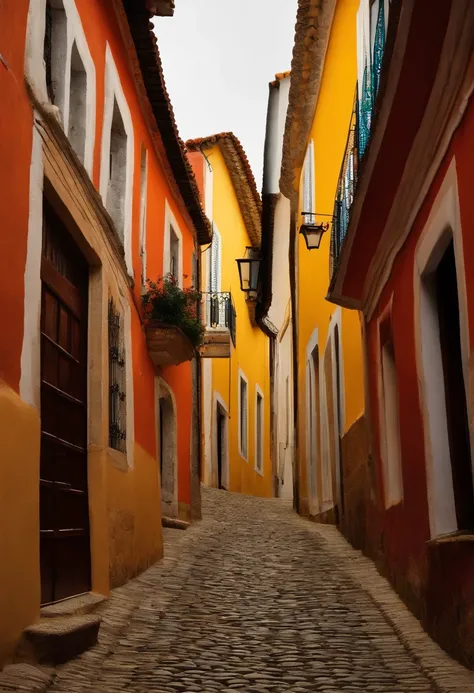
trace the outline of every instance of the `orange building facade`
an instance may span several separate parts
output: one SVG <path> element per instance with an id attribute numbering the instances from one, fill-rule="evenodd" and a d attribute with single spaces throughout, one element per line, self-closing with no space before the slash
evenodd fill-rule
<path id="1" fill-rule="evenodd" d="M 171 3 L 98 0 L 7 0 L 2 10 L 0 80 L 4 103 L 0 113 L 1 143 L 0 317 L 3 327 L 0 342 L 0 551 L 4 559 L 0 579 L 0 664 L 11 658 L 24 628 L 39 619 L 41 606 L 91 591 L 105 595 L 162 557 L 161 513 L 187 520 L 199 516 L 199 440 L 197 366 L 194 359 L 176 366 L 155 367 L 150 355 L 140 299 L 147 281 L 172 271 L 183 288 L 198 280 L 199 245 L 211 242 L 210 226 L 200 204 L 198 188 L 178 133 L 164 82 L 158 50 L 148 22 L 153 14 L 172 14 Z"/>

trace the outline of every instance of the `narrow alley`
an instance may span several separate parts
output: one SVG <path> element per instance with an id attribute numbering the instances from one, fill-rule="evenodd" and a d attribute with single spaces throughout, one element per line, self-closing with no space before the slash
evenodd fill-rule
<path id="1" fill-rule="evenodd" d="M 0 0 L 0 487 L 0 693 L 474 693 L 474 57 L 474 0 L 52 0 Z"/>
<path id="2" fill-rule="evenodd" d="M 184 531 L 165 529 L 165 558 L 124 587 L 115 591 L 106 605 L 98 645 L 58 670 L 49 693 L 81 693 L 86 691 L 156 693 L 247 691 L 303 693 L 309 691 L 332 693 L 367 691 L 393 693 L 471 690 L 473 674 L 454 662 L 432 642 L 368 561 L 352 549 L 333 527 L 313 524 L 294 514 L 289 504 L 279 500 L 257 499 L 208 489 L 203 493 L 205 519 Z M 397 635 L 391 623 L 394 613 L 402 636 Z M 411 645 L 417 637 L 418 652 Z M 385 605 L 381 610 L 373 597 Z"/>

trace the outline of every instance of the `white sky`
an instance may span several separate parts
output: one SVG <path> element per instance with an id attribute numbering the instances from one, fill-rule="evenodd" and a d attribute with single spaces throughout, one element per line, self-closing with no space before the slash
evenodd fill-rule
<path id="1" fill-rule="evenodd" d="M 183 139 L 201 137 L 224 131 L 233 131 L 242 143 L 249 159 L 260 191 L 262 178 L 264 137 L 268 95 L 268 85 L 276 73 L 290 69 L 297 5 L 297 0 L 177 0 L 174 18 L 156 18 L 155 25 L 167 88 L 171 98 L 180 134 Z"/>

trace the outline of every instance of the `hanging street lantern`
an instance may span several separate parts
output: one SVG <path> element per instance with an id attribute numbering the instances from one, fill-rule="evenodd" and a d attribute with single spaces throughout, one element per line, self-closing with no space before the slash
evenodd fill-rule
<path id="1" fill-rule="evenodd" d="M 256 298 L 257 294 L 260 266 L 261 260 L 257 251 L 251 247 L 247 247 L 244 257 L 236 260 L 238 266 L 241 290 L 248 293 L 250 298 Z"/>
<path id="2" fill-rule="evenodd" d="M 317 224 L 314 220 L 307 221 L 308 217 L 315 217 L 317 214 L 302 212 L 302 216 L 306 219 L 300 228 L 300 232 L 303 236 L 308 250 L 319 249 L 322 238 L 325 232 L 329 231 L 330 226 L 329 222 Z M 323 216 L 330 216 L 328 215 L 320 215 Z"/>

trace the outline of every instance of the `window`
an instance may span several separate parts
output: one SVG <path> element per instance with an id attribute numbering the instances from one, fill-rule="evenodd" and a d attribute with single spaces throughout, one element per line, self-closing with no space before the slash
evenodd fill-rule
<path id="1" fill-rule="evenodd" d="M 371 129 L 373 109 L 379 86 L 382 62 L 385 45 L 389 5 L 388 0 L 361 0 L 357 16 L 357 50 L 359 110 L 358 117 L 359 159 L 363 157 L 368 141 Z"/>
<path id="2" fill-rule="evenodd" d="M 108 324 L 109 352 L 109 446 L 122 452 L 126 452 L 126 373 L 123 318 L 117 310 L 113 299 L 109 299 Z"/>
<path id="3" fill-rule="evenodd" d="M 45 69 L 47 93 L 51 103 L 58 107 L 63 118 L 64 116 L 65 86 L 65 69 L 67 58 L 67 19 L 62 0 L 47 0 L 46 4 L 45 29 L 43 52 L 43 57 Z"/>
<path id="4" fill-rule="evenodd" d="M 182 235 L 178 224 L 167 201 L 165 201 L 165 216 L 164 239 L 163 266 L 163 275 L 172 274 L 177 280 L 178 286 L 183 287 L 183 269 L 182 246 Z"/>
<path id="5" fill-rule="evenodd" d="M 289 376 L 287 376 L 285 382 L 285 446 L 288 447 L 289 445 L 290 417 L 290 393 L 289 380 Z"/>
<path id="6" fill-rule="evenodd" d="M 214 293 L 220 291 L 221 283 L 221 238 L 218 230 L 213 224 L 213 233 L 210 251 L 209 270 L 209 291 Z"/>
<path id="7" fill-rule="evenodd" d="M 127 169 L 127 137 L 121 114 L 116 100 L 114 99 L 112 122 L 110 137 L 109 170 L 109 180 L 107 194 L 106 206 L 113 220 L 122 243 L 124 242 L 124 222 L 125 200 Z"/>
<path id="8" fill-rule="evenodd" d="M 105 93 L 101 153 L 100 182 L 100 193 L 105 206 L 113 220 L 117 235 L 123 246 L 125 263 L 128 275 L 133 278 L 132 215 L 135 157 L 134 132 L 130 110 L 123 90 L 118 72 L 109 45 L 106 43 L 105 64 Z"/>
<path id="9" fill-rule="evenodd" d="M 303 198 L 302 202 L 303 206 L 303 212 L 307 213 L 304 218 L 304 222 L 308 224 L 314 222 L 314 218 L 311 214 L 315 212 L 315 186 L 314 163 L 314 148 L 312 140 L 308 146 L 305 159 L 303 171 Z"/>
<path id="10" fill-rule="evenodd" d="M 257 386 L 256 399 L 256 411 L 255 415 L 256 419 L 255 424 L 255 468 L 259 473 L 263 474 L 263 448 L 264 440 L 263 419 L 264 415 L 263 408 L 263 395 Z"/>
<path id="11" fill-rule="evenodd" d="M 456 262 L 453 239 L 451 238 L 433 274 L 425 278 L 426 283 L 432 282 L 433 300 L 437 311 L 438 325 L 438 341 L 440 349 L 441 372 L 444 388 L 439 390 L 440 394 L 444 389 L 444 403 L 447 428 L 447 438 L 453 486 L 455 511 L 458 530 L 474 530 L 474 499 L 468 410 L 463 367 L 463 359 L 461 341 L 461 329 Z"/>
<path id="12" fill-rule="evenodd" d="M 399 407 L 397 377 L 395 354 L 390 318 L 388 315 L 380 326 L 382 393 L 382 405 L 383 447 L 382 452 L 384 476 L 385 498 L 386 508 L 399 503 L 403 500 L 403 485 L 400 448 Z"/>
<path id="13" fill-rule="evenodd" d="M 170 258 L 169 273 L 175 277 L 180 280 L 179 258 L 180 250 L 180 245 L 178 237 L 173 227 L 171 225 L 169 230 L 170 246 Z"/>
<path id="14" fill-rule="evenodd" d="M 87 75 L 75 42 L 74 41 L 71 54 L 71 70 L 70 91 L 69 114 L 69 131 L 68 135 L 72 146 L 81 162 L 84 163 L 86 135 L 86 107 L 87 85 Z"/>
<path id="15" fill-rule="evenodd" d="M 247 461 L 248 451 L 248 382 L 244 375 L 240 372 L 239 377 L 239 451 L 242 457 L 244 457 Z"/>
<path id="16" fill-rule="evenodd" d="M 147 197 L 148 156 L 145 147 L 142 145 L 141 156 L 140 179 L 140 244 L 139 249 L 141 268 L 141 284 L 143 289 L 145 288 L 147 277 L 147 266 L 146 243 Z"/>

